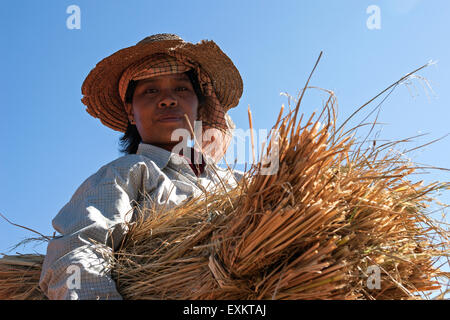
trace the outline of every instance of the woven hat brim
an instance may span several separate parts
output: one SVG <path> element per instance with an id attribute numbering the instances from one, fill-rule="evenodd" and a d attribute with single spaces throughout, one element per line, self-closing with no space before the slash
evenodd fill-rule
<path id="1" fill-rule="evenodd" d="M 128 119 L 119 92 L 119 81 L 122 74 L 130 65 L 150 55 L 175 51 L 198 63 L 210 78 L 213 84 L 217 97 L 224 108 L 225 112 L 237 105 L 243 91 L 243 83 L 239 72 L 229 57 L 211 40 L 203 40 L 195 45 L 181 40 L 163 40 L 154 42 L 139 44 L 118 51 L 100 61 L 89 73 L 82 85 L 82 103 L 87 106 L 86 111 L 92 116 L 100 119 L 103 124 L 117 131 L 125 132 L 128 123 Z"/>

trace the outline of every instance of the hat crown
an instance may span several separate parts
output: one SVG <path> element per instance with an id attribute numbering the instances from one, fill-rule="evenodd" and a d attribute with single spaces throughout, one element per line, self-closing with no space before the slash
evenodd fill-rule
<path id="1" fill-rule="evenodd" d="M 147 43 L 155 42 L 159 41 L 163 41 L 174 40 L 183 41 L 183 39 L 177 35 L 176 34 L 164 33 L 160 33 L 162 34 L 157 34 L 149 36 L 138 42 L 137 45 Z"/>

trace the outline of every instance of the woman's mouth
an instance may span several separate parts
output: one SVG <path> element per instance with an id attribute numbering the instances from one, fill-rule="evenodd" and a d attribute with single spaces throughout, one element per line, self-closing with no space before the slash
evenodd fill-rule
<path id="1" fill-rule="evenodd" d="M 167 117 L 159 119 L 160 122 L 175 122 L 182 121 L 183 118 L 179 117 Z"/>

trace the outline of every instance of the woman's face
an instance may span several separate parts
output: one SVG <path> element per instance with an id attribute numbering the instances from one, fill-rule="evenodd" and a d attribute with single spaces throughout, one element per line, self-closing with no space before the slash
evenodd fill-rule
<path id="1" fill-rule="evenodd" d="M 174 130 L 183 128 L 190 132 L 189 126 L 184 116 L 185 113 L 194 128 L 194 122 L 197 118 L 198 100 L 192 84 L 188 76 L 184 73 L 178 74 L 174 74 L 158 76 L 138 81 L 136 88 L 133 95 L 132 105 L 127 104 L 127 112 L 130 120 L 134 119 L 137 128 L 143 142 L 155 145 L 171 151 L 173 147 L 181 141 L 181 138 L 175 139 L 171 137 Z"/>

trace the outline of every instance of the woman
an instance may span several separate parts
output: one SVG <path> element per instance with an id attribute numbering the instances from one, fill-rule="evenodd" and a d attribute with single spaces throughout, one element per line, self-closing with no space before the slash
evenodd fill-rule
<path id="1" fill-rule="evenodd" d="M 194 196 L 200 196 L 205 191 L 230 190 L 242 176 L 242 172 L 221 169 L 215 163 L 222 158 L 230 142 L 233 124 L 226 112 L 237 105 L 242 93 L 243 86 L 240 74 L 232 62 L 213 41 L 203 41 L 197 44 L 185 42 L 175 34 L 157 34 L 144 39 L 134 46 L 120 50 L 99 62 L 86 78 L 82 86 L 83 102 L 87 107 L 87 112 L 100 120 L 106 126 L 125 133 L 121 140 L 125 155 L 105 165 L 84 181 L 71 198 L 52 221 L 53 227 L 62 235 L 49 242 L 40 280 L 40 287 L 50 299 L 122 299 L 110 275 L 109 264 L 104 254 L 117 248 L 127 231 L 126 223 L 133 220 L 139 206 L 153 207 L 156 211 L 173 207 Z M 195 138 L 195 147 L 188 147 L 188 140 Z"/>

